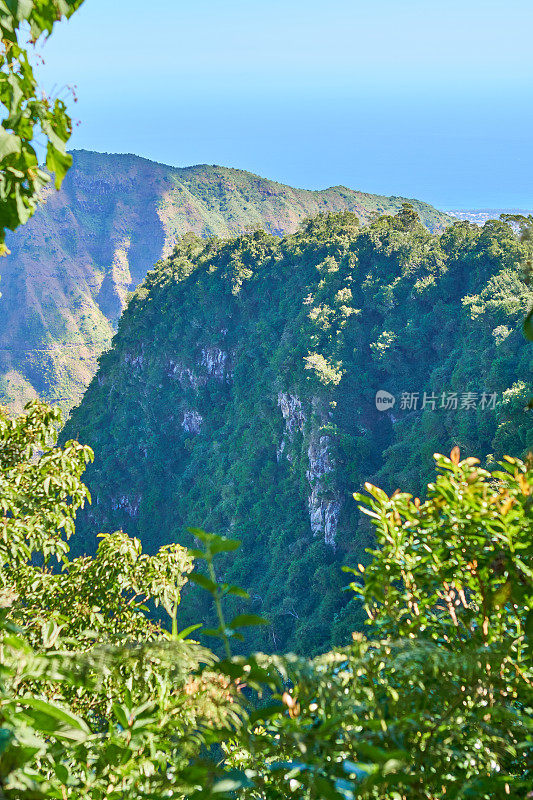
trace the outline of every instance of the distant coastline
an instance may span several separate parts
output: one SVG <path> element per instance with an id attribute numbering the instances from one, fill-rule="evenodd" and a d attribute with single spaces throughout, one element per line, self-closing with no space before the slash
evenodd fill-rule
<path id="1" fill-rule="evenodd" d="M 464 220 L 472 222 L 479 225 L 483 225 L 488 219 L 498 219 L 501 214 L 519 214 L 525 216 L 533 214 L 533 210 L 515 209 L 446 209 L 446 213 L 460 220 Z"/>

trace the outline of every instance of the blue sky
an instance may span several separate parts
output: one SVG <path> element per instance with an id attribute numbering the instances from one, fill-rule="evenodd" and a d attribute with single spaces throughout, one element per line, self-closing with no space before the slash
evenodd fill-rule
<path id="1" fill-rule="evenodd" d="M 75 84 L 79 102 L 70 107 L 78 123 L 71 146 L 108 152 L 131 152 L 177 166 L 206 163 L 238 167 L 300 187 L 317 188 L 340 184 L 371 192 L 418 197 L 444 208 L 533 208 L 533 59 L 531 41 L 533 6 L 530 0 L 446 0 L 321 0 L 189 0 L 85 0 L 84 6 L 44 46 L 43 84 L 50 91 L 64 97 L 66 84 Z"/>

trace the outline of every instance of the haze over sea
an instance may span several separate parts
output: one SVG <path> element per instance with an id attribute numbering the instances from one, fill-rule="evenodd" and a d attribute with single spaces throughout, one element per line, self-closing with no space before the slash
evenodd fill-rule
<path id="1" fill-rule="evenodd" d="M 332 1 L 326 5 L 315 0 L 254 0 L 198 0 L 194 4 L 162 0 L 150 11 L 142 0 L 90 0 L 43 48 L 45 85 L 64 95 L 65 74 L 76 87 L 80 102 L 72 110 L 80 120 L 71 147 L 113 152 L 133 152 L 170 165 L 213 163 L 245 169 L 298 187 L 317 188 L 341 184 L 371 192 L 418 197 L 443 208 L 533 208 L 533 162 L 530 157 L 533 122 L 533 63 L 529 41 L 533 12 L 529 0 L 476 0 L 431 4 L 420 0 Z"/>

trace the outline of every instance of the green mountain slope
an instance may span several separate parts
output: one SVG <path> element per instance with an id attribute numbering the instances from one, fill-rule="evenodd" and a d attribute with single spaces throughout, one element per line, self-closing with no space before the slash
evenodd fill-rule
<path id="1" fill-rule="evenodd" d="M 447 452 L 457 443 L 465 453 L 490 461 L 506 452 L 518 455 L 533 445 L 531 413 L 524 410 L 532 391 L 532 348 L 521 335 L 521 322 L 533 295 L 523 282 L 520 265 L 524 250 L 511 228 L 499 221 L 480 227 L 460 221 L 439 236 L 428 233 L 407 207 L 398 217 L 384 216 L 363 229 L 352 214 L 322 215 L 282 240 L 260 231 L 228 241 L 186 239 L 150 273 L 134 295 L 120 321 L 113 348 L 102 356 L 100 369 L 62 434 L 93 446 L 96 461 L 86 474 L 94 503 L 79 517 L 80 538 L 91 551 L 98 531 L 122 528 L 141 537 L 148 550 L 173 540 L 188 543 L 185 525 L 195 525 L 242 539 L 243 548 L 226 566 L 225 579 L 248 588 L 254 610 L 271 618 L 270 632 L 255 634 L 253 646 L 309 652 L 346 637 L 360 621 L 360 608 L 343 598 L 341 563 L 364 561 L 370 528 L 360 520 L 351 494 L 369 479 L 392 491 L 398 487 L 418 493 L 432 472 L 432 452 Z M 187 621 L 187 602 L 194 620 L 202 612 L 201 599 L 189 594 L 181 624 Z M 388 392 L 390 403 L 376 404 L 377 392 Z"/>
<path id="2" fill-rule="evenodd" d="M 80 151 L 74 153 L 74 164 L 59 194 L 49 189 L 43 205 L 29 223 L 7 239 L 12 254 L 1 262 L 0 337 L 0 403 L 19 410 L 27 399 L 36 395 L 61 405 L 66 410 L 79 400 L 95 371 L 98 357 L 109 345 L 128 292 L 136 287 L 157 260 L 170 254 L 177 239 L 189 231 L 203 237 L 236 235 L 251 227 L 260 227 L 276 235 L 294 231 L 303 218 L 324 211 L 351 210 L 367 222 L 372 213 L 398 210 L 403 199 L 381 197 L 338 187 L 316 192 L 291 188 L 240 170 L 204 165 L 179 169 L 157 164 L 132 155 L 111 155 Z M 427 204 L 412 201 L 430 230 L 441 230 L 450 219 Z"/>

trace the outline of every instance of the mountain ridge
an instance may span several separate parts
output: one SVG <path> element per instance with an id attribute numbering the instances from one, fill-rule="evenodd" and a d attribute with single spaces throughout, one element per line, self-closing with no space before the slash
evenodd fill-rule
<path id="1" fill-rule="evenodd" d="M 204 165 L 172 167 L 132 154 L 105 154 L 82 150 L 74 152 L 74 163 L 59 193 L 47 188 L 43 203 L 31 220 L 6 241 L 12 253 L 0 264 L 3 296 L 0 300 L 0 403 L 18 412 L 28 399 L 38 396 L 67 410 L 80 399 L 96 369 L 98 357 L 110 344 L 118 319 L 126 304 L 128 293 L 136 287 L 159 259 L 169 257 L 176 242 L 188 232 L 204 238 L 211 236 L 230 238 L 254 227 L 279 236 L 296 230 L 304 218 L 323 212 L 350 210 L 367 223 L 374 213 L 396 212 L 404 201 L 342 188 L 319 190 L 300 190 L 235 168 Z M 429 229 L 440 230 L 448 224 L 450 218 L 425 203 L 411 201 Z"/>

